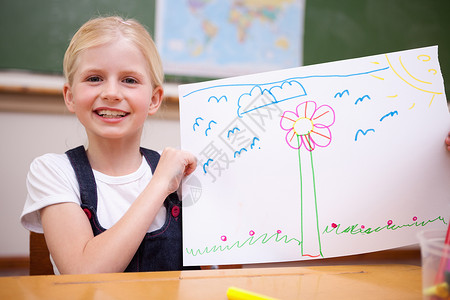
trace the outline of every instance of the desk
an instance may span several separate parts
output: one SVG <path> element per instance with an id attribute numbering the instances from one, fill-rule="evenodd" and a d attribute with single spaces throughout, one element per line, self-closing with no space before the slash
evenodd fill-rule
<path id="1" fill-rule="evenodd" d="M 229 269 L 140 273 L 125 273 L 82 275 L 6 277 L 0 278 L 0 299 L 141 299 L 227 299 L 226 294 L 228 287 L 234 286 L 281 299 L 421 299 L 421 268 L 417 266 L 405 265 L 352 265 L 348 266 L 288 267 L 281 268 Z"/>

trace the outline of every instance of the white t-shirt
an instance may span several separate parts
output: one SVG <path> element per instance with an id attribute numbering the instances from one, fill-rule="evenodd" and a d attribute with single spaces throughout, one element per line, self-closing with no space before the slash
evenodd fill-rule
<path id="1" fill-rule="evenodd" d="M 43 233 L 39 210 L 49 205 L 60 203 L 71 202 L 81 204 L 79 188 L 75 173 L 66 154 L 46 154 L 35 159 L 31 164 L 27 179 L 27 187 L 28 193 L 24 207 L 20 218 L 23 226 L 29 230 L 34 232 Z M 112 227 L 125 213 L 134 201 L 142 192 L 152 177 L 151 169 L 145 158 L 142 158 L 142 162 L 138 170 L 130 174 L 123 176 L 109 176 L 94 170 L 93 171 L 97 186 L 98 201 L 97 206 L 97 214 L 100 224 L 106 229 Z M 164 225 L 166 216 L 166 207 L 162 205 L 155 219 L 147 231 L 151 232 L 160 228 Z"/>

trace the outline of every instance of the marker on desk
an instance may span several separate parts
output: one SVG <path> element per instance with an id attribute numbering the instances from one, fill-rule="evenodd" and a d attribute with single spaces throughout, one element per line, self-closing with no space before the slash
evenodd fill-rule
<path id="1" fill-rule="evenodd" d="M 426 296 L 435 297 L 431 299 L 436 299 L 436 297 L 440 299 L 448 299 L 449 295 L 449 291 L 448 284 L 445 282 L 438 284 L 427 288 L 423 290 L 423 294 Z"/>
<path id="2" fill-rule="evenodd" d="M 230 287 L 227 291 L 227 296 L 229 300 L 276 300 L 276 299 L 259 294 L 248 291 L 235 287 Z"/>

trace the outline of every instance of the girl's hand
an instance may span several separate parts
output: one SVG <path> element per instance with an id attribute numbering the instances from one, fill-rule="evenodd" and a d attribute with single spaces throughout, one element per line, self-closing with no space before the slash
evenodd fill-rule
<path id="1" fill-rule="evenodd" d="M 447 138 L 446 136 L 446 140 L 445 141 L 447 146 L 447 150 L 450 151 L 450 133 L 449 131 Z"/>
<path id="2" fill-rule="evenodd" d="M 157 180 L 161 182 L 161 184 L 167 184 L 167 194 L 173 193 L 178 189 L 180 184 L 183 177 L 189 175 L 196 169 L 197 165 L 197 160 L 194 155 L 188 152 L 171 148 L 166 148 L 162 153 L 159 162 L 152 180 Z"/>

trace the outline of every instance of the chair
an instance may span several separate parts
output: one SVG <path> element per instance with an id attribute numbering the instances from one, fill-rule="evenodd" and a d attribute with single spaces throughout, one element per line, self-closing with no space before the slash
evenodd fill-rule
<path id="1" fill-rule="evenodd" d="M 49 251 L 47 247 L 45 239 L 44 234 L 34 233 L 36 232 L 30 232 L 30 238 L 29 243 L 30 249 L 30 275 L 54 275 L 53 268 L 50 259 L 49 255 Z"/>

